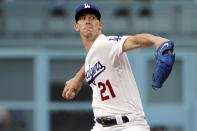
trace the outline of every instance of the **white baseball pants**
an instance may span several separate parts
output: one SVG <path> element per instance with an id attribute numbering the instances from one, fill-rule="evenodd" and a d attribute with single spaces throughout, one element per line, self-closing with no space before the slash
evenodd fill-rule
<path id="1" fill-rule="evenodd" d="M 125 123 L 118 124 L 113 126 L 105 127 L 104 127 L 100 124 L 96 122 L 92 130 L 90 131 L 150 131 L 150 128 L 145 119 L 140 119 L 142 120 L 138 120 Z"/>
<path id="2" fill-rule="evenodd" d="M 99 123 L 95 123 L 95 124 L 92 130 L 90 131 L 150 131 L 150 128 L 143 125 L 132 125 L 131 122 L 127 122 L 129 123 L 125 123 L 120 125 L 116 125 L 108 127 L 104 127 L 100 124 Z"/>

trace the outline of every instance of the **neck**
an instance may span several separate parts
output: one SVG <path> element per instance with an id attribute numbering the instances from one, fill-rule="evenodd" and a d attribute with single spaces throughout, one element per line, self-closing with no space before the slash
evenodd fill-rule
<path id="1" fill-rule="evenodd" d="M 87 52 L 88 52 L 91 47 L 92 46 L 94 42 L 101 33 L 100 33 L 94 37 L 88 36 L 90 37 L 85 37 L 81 36 L 84 46 Z"/>

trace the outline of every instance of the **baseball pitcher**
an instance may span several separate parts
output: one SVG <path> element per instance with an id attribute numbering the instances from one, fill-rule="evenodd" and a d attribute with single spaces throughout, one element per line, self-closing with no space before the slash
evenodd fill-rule
<path id="1" fill-rule="evenodd" d="M 91 131 L 150 131 L 150 128 L 145 118 L 141 100 L 136 82 L 131 69 L 126 53 L 126 51 L 133 50 L 137 48 L 148 47 L 154 45 L 156 49 L 156 63 L 154 69 L 152 85 L 155 88 L 161 88 L 163 83 L 169 75 L 171 71 L 175 58 L 173 51 L 174 46 L 174 42 L 167 39 L 149 34 L 139 34 L 132 36 L 107 36 L 102 33 L 103 22 L 101 20 L 101 14 L 98 8 L 94 5 L 89 3 L 85 3 L 76 9 L 75 18 L 76 22 L 74 26 L 75 30 L 79 33 L 85 48 L 87 52 L 85 63 L 78 73 L 71 79 L 66 82 L 64 90 L 62 94 L 63 98 L 69 100 L 73 99 L 79 92 L 84 78 L 91 87 L 93 91 L 92 102 L 92 106 L 94 114 L 95 120 L 95 124 Z"/>

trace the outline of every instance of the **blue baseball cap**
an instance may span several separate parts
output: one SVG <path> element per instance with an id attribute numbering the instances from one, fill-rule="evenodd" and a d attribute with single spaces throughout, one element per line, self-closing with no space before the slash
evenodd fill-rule
<path id="1" fill-rule="evenodd" d="M 88 3 L 86 3 L 78 7 L 75 11 L 75 18 L 76 22 L 77 22 L 80 16 L 86 13 L 88 13 L 95 14 L 99 21 L 100 21 L 101 15 L 99 10 L 100 9 L 95 6 L 95 5 Z"/>

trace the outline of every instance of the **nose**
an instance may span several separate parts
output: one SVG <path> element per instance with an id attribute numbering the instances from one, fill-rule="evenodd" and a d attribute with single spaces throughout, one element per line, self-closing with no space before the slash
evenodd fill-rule
<path id="1" fill-rule="evenodd" d="M 86 18 L 86 24 L 89 24 L 90 22 L 90 18 Z"/>

